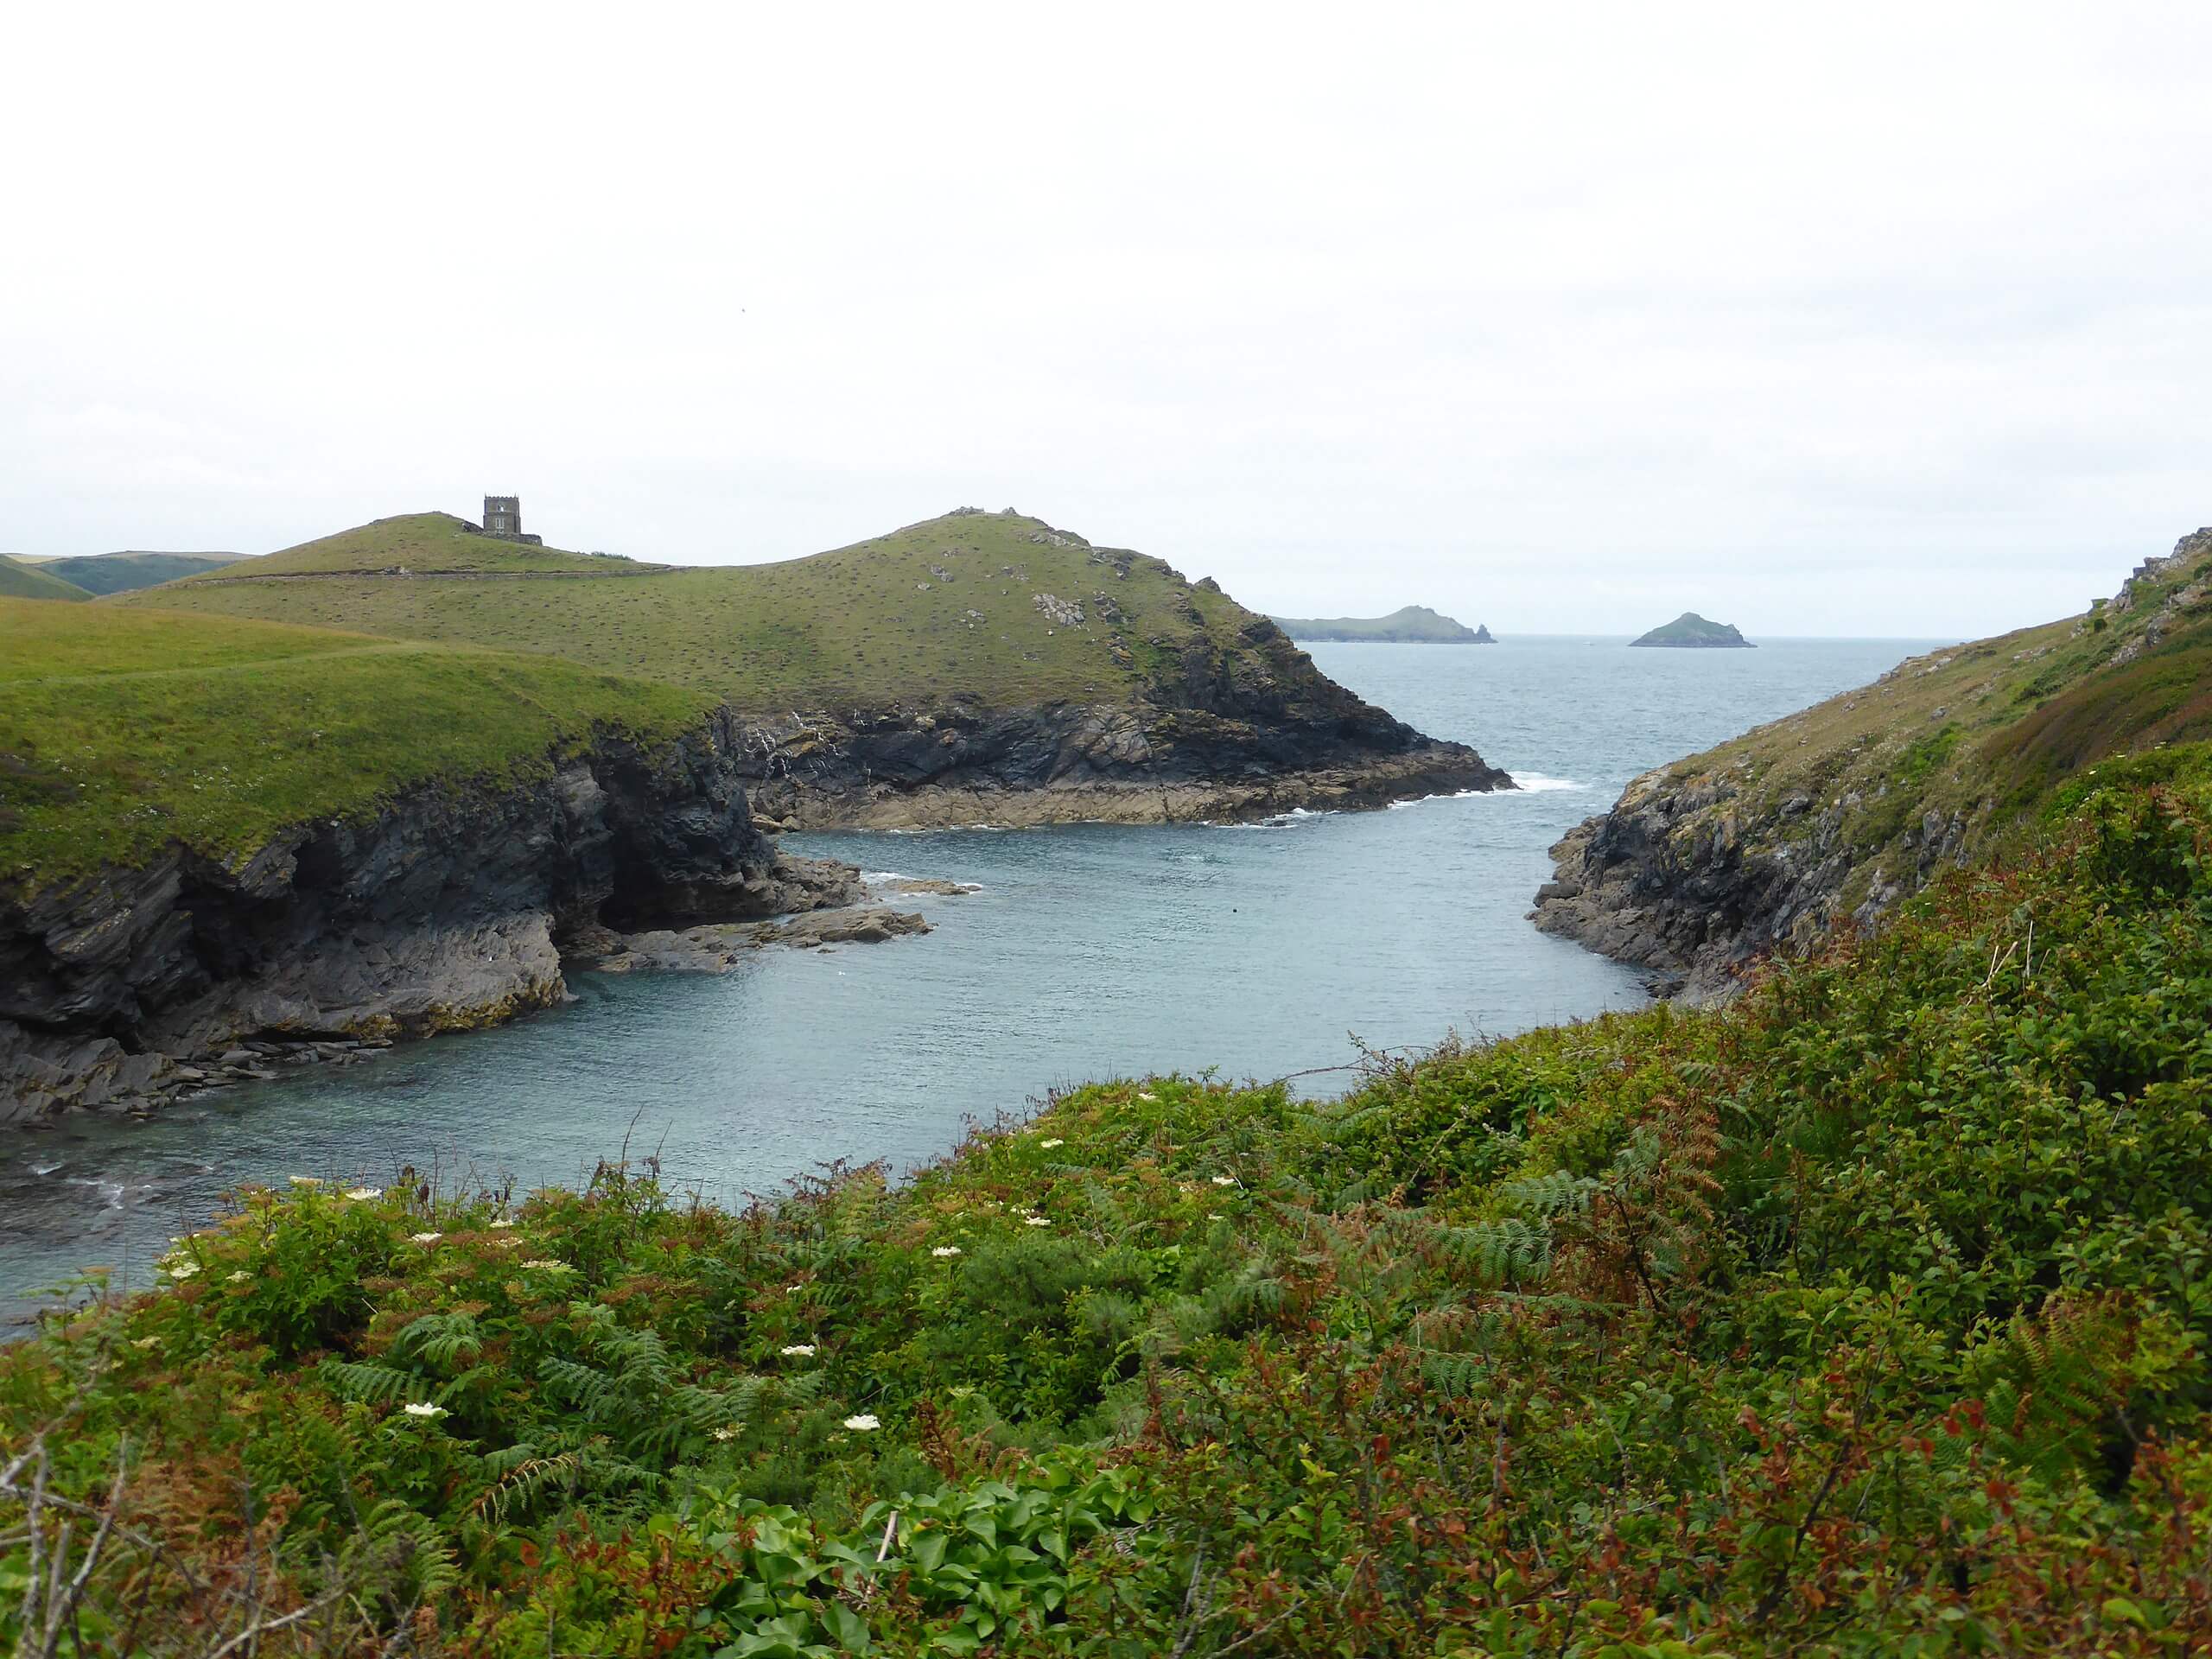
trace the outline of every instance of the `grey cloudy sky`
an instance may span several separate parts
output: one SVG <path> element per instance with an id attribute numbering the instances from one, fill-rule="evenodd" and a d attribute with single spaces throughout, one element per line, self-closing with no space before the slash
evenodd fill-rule
<path id="1" fill-rule="evenodd" d="M 1264 609 L 1337 613 L 1422 601 L 1503 631 L 1635 631 L 1689 606 L 1762 632 L 1976 634 L 2075 610 L 2212 512 L 2212 7 L 2117 4 L 1285 6 L 410 7 L 17 7 L 0 26 L 0 143 L 9 158 L 0 272 L 0 550 L 70 554 L 130 546 L 266 550 L 370 518 L 520 492 L 528 523 L 558 544 L 702 563 L 784 558 L 963 505 L 1015 505 L 1099 540 L 1159 553 Z"/>

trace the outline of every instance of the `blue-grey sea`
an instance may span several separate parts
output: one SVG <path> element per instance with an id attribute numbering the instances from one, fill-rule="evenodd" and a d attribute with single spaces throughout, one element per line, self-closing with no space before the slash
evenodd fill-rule
<path id="1" fill-rule="evenodd" d="M 206 1221 L 233 1184 L 304 1174 L 382 1181 L 404 1163 L 453 1180 L 571 1183 L 621 1150 L 658 1155 L 667 1178 L 732 1201 L 836 1160 L 912 1167 L 954 1145 L 969 1119 L 992 1120 L 1082 1081 L 1173 1070 L 1268 1078 L 1293 1074 L 1314 1094 L 1346 1087 L 1360 1049 L 1416 1049 L 1637 1005 L 1643 993 L 1632 973 L 1534 930 L 1525 918 L 1560 833 L 1608 805 L 1634 774 L 1872 678 L 1934 641 L 1773 640 L 1736 652 L 1629 649 L 1621 639 L 1525 638 L 1494 645 L 1317 645 L 1323 670 L 1422 730 L 1471 743 L 1522 785 L 1517 792 L 1427 800 L 1376 812 L 1293 816 L 1269 823 L 792 836 L 793 849 L 889 872 L 981 883 L 972 895 L 914 899 L 936 931 L 887 944 L 758 954 L 727 976 L 577 977 L 574 1004 L 505 1028 L 397 1048 L 369 1065 L 219 1091 L 143 1122 L 83 1117 L 0 1146 L 0 1330 L 28 1313 L 39 1289 L 96 1264 L 141 1282 L 169 1236 Z"/>

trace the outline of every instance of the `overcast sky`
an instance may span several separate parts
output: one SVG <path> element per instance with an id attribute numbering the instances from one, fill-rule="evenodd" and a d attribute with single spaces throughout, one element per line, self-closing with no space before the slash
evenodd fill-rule
<path id="1" fill-rule="evenodd" d="M 1285 6 L 529 7 L 16 7 L 0 27 L 0 143 L 8 157 L 0 260 L 0 550 L 54 555 L 129 547 L 265 551 L 377 516 L 437 507 L 474 517 L 486 491 L 519 492 L 527 524 L 556 544 L 700 563 L 788 557 L 967 505 L 1018 507 L 1100 541 L 1156 553 L 1279 613 L 1377 612 L 1418 601 L 1505 632 L 1633 632 L 1692 607 L 1761 633 L 1979 634 L 2076 610 L 2212 511 L 2212 6 L 2027 5 Z"/>

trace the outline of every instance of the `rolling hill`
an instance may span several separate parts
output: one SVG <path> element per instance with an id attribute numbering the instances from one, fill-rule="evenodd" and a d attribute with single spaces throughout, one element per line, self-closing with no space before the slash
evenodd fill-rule
<path id="1" fill-rule="evenodd" d="M 45 566 L 22 563 L 5 556 L 0 556 L 0 598 L 32 599 L 82 601 L 93 596 L 89 591 L 51 573 Z"/>
<path id="2" fill-rule="evenodd" d="M 1553 849 L 1558 874 L 1538 898 L 1537 923 L 1702 993 L 1726 991 L 1744 961 L 1778 947 L 1807 945 L 1841 916 L 1871 923 L 1942 869 L 1986 854 L 2036 818 L 2077 779 L 2119 758 L 2155 769 L 2159 749 L 2212 739 L 2212 529 L 2184 537 L 2170 556 L 2145 561 L 2115 597 L 2083 614 L 1909 660 L 1877 682 L 1633 779 L 1611 812 L 1586 822 Z"/>
<path id="3" fill-rule="evenodd" d="M 119 602 L 562 656 L 604 671 L 660 681 L 709 696 L 747 718 L 772 809 L 820 822 L 974 821 L 978 816 L 1143 816 L 1255 810 L 1283 796 L 1290 775 L 1336 774 L 1313 785 L 1319 798 L 1373 798 L 1502 782 L 1471 750 L 1432 743 L 1329 681 L 1271 622 L 1153 556 L 1092 544 L 1032 517 L 965 509 L 836 550 L 767 565 L 671 569 L 486 538 L 444 513 L 393 518 L 124 599 Z M 1082 803 L 1034 794 L 1047 785 L 1090 786 Z M 1162 798 L 1161 785 L 1213 797 Z"/>
<path id="4" fill-rule="evenodd" d="M 98 596 L 155 586 L 237 563 L 243 556 L 231 553 L 185 553 L 130 550 L 100 555 L 60 557 L 42 562 L 40 568 Z"/>

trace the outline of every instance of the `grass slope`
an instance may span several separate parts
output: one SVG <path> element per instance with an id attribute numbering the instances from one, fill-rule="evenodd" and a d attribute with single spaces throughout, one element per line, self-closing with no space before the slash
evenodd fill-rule
<path id="1" fill-rule="evenodd" d="M 23 563 L 8 556 L 0 555 L 0 598 L 54 600 L 82 601 L 93 596 L 88 590 L 52 574 L 41 566 Z"/>
<path id="2" fill-rule="evenodd" d="M 944 516 L 835 551 L 768 565 L 666 569 L 514 547 L 468 536 L 442 514 L 391 519 L 124 601 L 565 656 L 608 671 L 667 680 L 755 711 L 969 700 L 999 708 L 1065 700 L 1122 704 L 1138 700 L 1186 643 L 1204 633 L 1224 653 L 1245 650 L 1241 632 L 1262 620 L 1207 586 L 1190 584 L 1159 559 L 1091 546 L 1033 518 L 969 511 Z M 402 563 L 415 569 L 548 570 L 622 579 L 589 582 L 456 581 L 368 575 Z M 264 579 L 303 571 L 360 573 L 302 582 Z"/>
<path id="3" fill-rule="evenodd" d="M 175 841 L 219 859 L 250 854 L 288 823 L 368 810 L 394 790 L 435 778 L 505 779 L 541 775 L 556 752 L 581 744 L 601 723 L 646 735 L 675 731 L 699 715 L 707 700 L 674 687 L 629 680 L 545 658 L 103 604 L 67 607 L 0 600 L 0 881 L 35 877 L 42 884 L 112 862 L 138 862 Z"/>
<path id="4" fill-rule="evenodd" d="M 42 564 L 41 569 L 96 595 L 137 590 L 237 563 L 240 556 L 225 553 L 193 554 L 151 551 L 124 551 L 102 555 L 55 558 Z"/>
<path id="5" fill-rule="evenodd" d="M 1426 606 L 1408 605 L 1380 618 L 1294 619 L 1278 617 L 1273 619 L 1292 639 L 1302 641 L 1355 641 L 1466 643 L 1476 639 L 1475 630 Z"/>
<path id="6" fill-rule="evenodd" d="M 1859 866 L 1844 906 L 1853 909 L 1876 880 L 1910 887 L 1921 825 L 1930 817 L 1962 825 L 1967 848 L 1993 845 L 2078 772 L 2113 758 L 2212 737 L 2212 537 L 2200 532 L 2175 557 L 2147 566 L 2117 610 L 2101 601 L 2088 613 L 1911 658 L 1876 683 L 1776 721 L 1665 769 L 1665 787 L 1688 792 L 1716 791 L 1717 807 L 1754 834 L 1786 846 L 1832 814 L 1840 842 Z"/>
<path id="7" fill-rule="evenodd" d="M 1616 1015 L 1391 1069 L 1338 1105 L 1179 1078 L 1093 1086 L 988 1130 L 900 1189 L 863 1169 L 741 1216 L 679 1201 L 619 1169 L 580 1192 L 436 1194 L 426 1184 L 245 1193 L 235 1216 L 175 1245 L 162 1292 L 92 1306 L 0 1360 L 0 1448 L 21 1459 L 0 1522 L 0 1633 L 13 1634 L 83 1567 L 86 1641 L 156 1654 L 305 1607 L 333 1652 L 734 1655 L 1540 1655 L 1576 1658 L 2197 1652 L 2212 1622 L 2212 791 L 2198 751 L 2183 788 L 2126 784 L 2089 799 L 2038 858 L 2003 875 L 1955 875 L 1885 935 L 1782 971 L 1726 1012 Z M 94 1515 L 124 1491 L 130 1524 L 84 1568 Z M 25 1515 L 33 1488 L 85 1510 Z"/>

